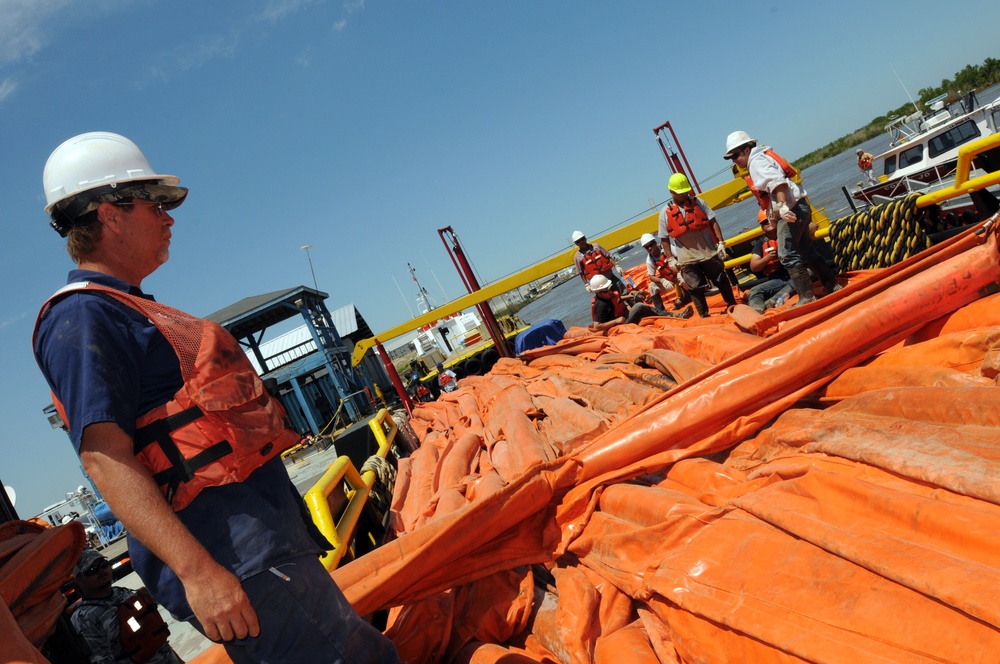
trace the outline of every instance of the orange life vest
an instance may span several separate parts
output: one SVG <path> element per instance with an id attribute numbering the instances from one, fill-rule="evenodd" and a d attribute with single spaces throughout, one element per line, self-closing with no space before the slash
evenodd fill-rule
<path id="1" fill-rule="evenodd" d="M 762 210 L 769 211 L 771 206 L 769 193 L 759 191 L 748 173 L 744 178 L 753 194 L 756 198 Z M 781 168 L 787 178 L 791 180 L 798 175 L 798 171 L 779 155 L 770 149 L 763 152 L 767 156 L 773 159 Z"/>
<path id="2" fill-rule="evenodd" d="M 141 587 L 134 595 L 116 609 L 116 615 L 119 631 L 119 640 L 124 653 L 135 663 L 140 664 L 152 658 L 168 640 L 169 630 L 159 613 L 147 589 Z"/>
<path id="3" fill-rule="evenodd" d="M 858 157 L 858 165 L 861 170 L 866 171 L 872 168 L 872 157 L 868 153 L 864 153 Z"/>
<path id="4" fill-rule="evenodd" d="M 621 297 L 620 293 L 616 290 L 612 290 L 612 297 L 610 301 L 613 307 L 615 318 L 624 317 L 628 314 L 628 309 Z M 596 321 L 596 310 L 597 296 L 592 297 L 592 320 Z"/>
<path id="5" fill-rule="evenodd" d="M 760 271 L 763 276 L 770 276 L 779 270 L 781 266 L 780 263 L 770 262 L 765 265 L 765 267 Z M 777 253 L 778 245 L 776 240 L 765 239 L 761 246 L 762 256 L 766 257 L 768 248 L 773 248 Z"/>
<path id="6" fill-rule="evenodd" d="M 683 204 L 683 209 L 672 201 L 666 208 L 666 214 L 667 234 L 671 237 L 677 237 L 690 230 L 702 230 L 710 228 L 708 217 L 695 200 L 689 197 Z"/>
<path id="7" fill-rule="evenodd" d="M 656 274 L 660 277 L 673 282 L 677 282 L 677 274 L 669 265 L 666 255 L 662 251 L 657 257 L 653 259 L 654 267 Z"/>
<path id="8" fill-rule="evenodd" d="M 458 388 L 454 379 L 446 370 L 442 370 L 438 376 L 438 381 L 441 388 L 446 392 L 451 392 Z"/>
<path id="9" fill-rule="evenodd" d="M 596 248 L 591 245 L 591 249 L 583 254 L 583 273 L 587 280 L 598 274 L 603 274 L 613 269 L 614 265 L 612 261 L 606 256 L 599 252 Z"/>
<path id="10" fill-rule="evenodd" d="M 183 509 L 205 488 L 243 481 L 256 469 L 298 442 L 300 436 L 285 425 L 285 410 L 278 401 L 269 395 L 238 341 L 220 325 L 185 313 L 159 303 L 96 284 L 78 283 L 63 288 L 45 303 L 36 322 L 36 329 L 55 300 L 68 293 L 86 290 L 104 293 L 148 318 L 166 338 L 179 358 L 184 383 L 171 400 L 137 418 L 134 446 L 135 455 L 149 470 L 175 512 Z M 68 426 L 72 426 L 60 401 L 53 395 L 54 405 Z"/>

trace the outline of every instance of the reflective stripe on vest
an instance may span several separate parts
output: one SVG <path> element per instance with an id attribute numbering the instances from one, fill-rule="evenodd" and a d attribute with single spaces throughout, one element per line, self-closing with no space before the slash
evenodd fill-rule
<path id="1" fill-rule="evenodd" d="M 583 271 L 584 275 L 588 280 L 596 275 L 605 273 L 613 269 L 613 265 L 612 261 L 601 253 L 594 247 L 589 251 L 584 253 L 583 258 Z"/>
<path id="2" fill-rule="evenodd" d="M 760 272 L 765 276 L 770 276 L 779 270 L 781 266 L 779 262 L 769 262 Z M 768 248 L 773 248 L 777 253 L 778 246 L 776 240 L 765 239 L 761 247 L 762 256 L 766 257 Z"/>
<path id="3" fill-rule="evenodd" d="M 667 259 L 664 253 L 661 252 L 653 261 L 656 274 L 660 277 L 673 282 L 677 280 L 677 274 L 670 267 Z"/>
<path id="4" fill-rule="evenodd" d="M 170 631 L 159 613 L 147 589 L 142 587 L 132 597 L 117 607 L 116 614 L 119 631 L 119 640 L 124 653 L 137 664 L 149 661 L 167 642 Z"/>
<path id="5" fill-rule="evenodd" d="M 705 230 L 710 226 L 708 217 L 695 200 L 689 197 L 684 203 L 683 209 L 675 203 L 670 203 L 666 208 L 667 235 L 675 238 L 690 230 Z"/>

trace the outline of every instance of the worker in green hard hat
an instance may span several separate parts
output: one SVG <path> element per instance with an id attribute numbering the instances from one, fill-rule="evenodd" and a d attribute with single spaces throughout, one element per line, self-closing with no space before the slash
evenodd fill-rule
<path id="1" fill-rule="evenodd" d="M 717 287 L 727 306 L 731 307 L 736 304 L 732 286 L 726 273 L 724 261 L 726 256 L 724 239 L 714 212 L 707 204 L 693 195 L 691 185 L 683 173 L 675 173 L 670 178 L 668 184 L 672 200 L 660 210 L 658 233 L 665 252 L 672 258 L 671 265 L 687 286 L 699 316 L 706 317 L 710 314 L 705 295 L 713 283 Z"/>

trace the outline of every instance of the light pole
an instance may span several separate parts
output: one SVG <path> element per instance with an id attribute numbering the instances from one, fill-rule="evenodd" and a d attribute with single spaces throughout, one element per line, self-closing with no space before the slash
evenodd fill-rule
<path id="1" fill-rule="evenodd" d="M 310 245 L 304 245 L 300 248 L 306 252 L 314 284 L 314 289 L 318 291 L 318 286 L 316 280 L 315 274 L 311 260 L 311 256 L 309 250 L 313 247 Z"/>

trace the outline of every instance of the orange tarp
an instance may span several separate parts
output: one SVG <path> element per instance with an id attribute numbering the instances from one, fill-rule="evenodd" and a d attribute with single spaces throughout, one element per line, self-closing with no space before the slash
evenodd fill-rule
<path id="1" fill-rule="evenodd" d="M 578 328 L 564 341 L 513 360 L 501 360 L 487 376 L 461 380 L 459 390 L 414 410 L 413 426 L 422 446 L 401 465 L 391 510 L 396 539 L 332 573 L 359 614 L 390 608 L 389 634 L 406 662 L 986 662 L 1000 647 L 1000 610 L 992 595 L 1000 580 L 1000 556 L 993 541 L 1000 525 L 1000 391 L 1000 294 L 996 230 L 989 226 L 955 237 L 889 269 L 848 276 L 846 288 L 807 306 L 770 311 L 760 317 L 716 315 L 708 319 L 649 319 L 596 336 Z"/>
<path id="2" fill-rule="evenodd" d="M 67 602 L 59 588 L 72 578 L 72 570 L 84 547 L 85 535 L 82 524 L 75 521 L 62 526 L 50 527 L 26 521 L 10 521 L 0 524 L 0 662 L 41 664 L 49 661 L 38 650 L 53 632 Z"/>

